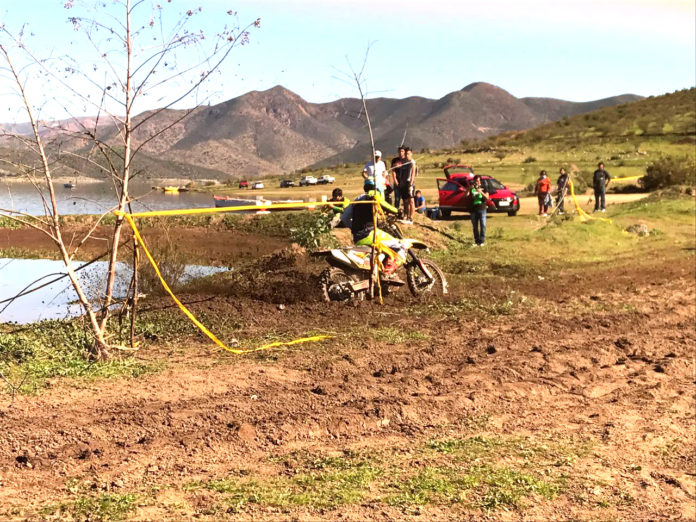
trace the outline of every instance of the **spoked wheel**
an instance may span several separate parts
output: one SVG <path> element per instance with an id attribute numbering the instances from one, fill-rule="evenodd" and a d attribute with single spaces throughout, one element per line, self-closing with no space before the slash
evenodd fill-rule
<path id="1" fill-rule="evenodd" d="M 326 302 L 334 301 L 341 302 L 347 302 L 353 300 L 362 300 L 364 297 L 363 292 L 354 292 L 349 284 L 357 281 L 356 277 L 347 273 L 343 269 L 332 267 L 324 270 L 320 277 L 320 283 L 323 297 Z"/>
<path id="2" fill-rule="evenodd" d="M 420 259 L 423 264 L 431 274 L 432 280 L 425 274 L 422 271 L 417 264 L 413 263 L 407 267 L 407 283 L 412 294 L 417 297 L 441 297 L 447 294 L 447 283 L 444 274 L 441 270 L 433 261 L 426 259 Z"/>

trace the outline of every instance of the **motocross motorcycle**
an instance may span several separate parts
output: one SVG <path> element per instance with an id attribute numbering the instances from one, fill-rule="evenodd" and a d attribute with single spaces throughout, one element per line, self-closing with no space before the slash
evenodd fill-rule
<path id="1" fill-rule="evenodd" d="M 421 241 L 404 238 L 396 223 L 388 222 L 382 229 L 401 241 L 406 248 L 406 260 L 399 260 L 400 266 L 390 273 L 384 270 L 387 264 L 387 255 L 382 248 L 377 247 L 377 255 L 376 259 L 382 292 L 386 294 L 405 284 L 415 297 L 440 296 L 447 294 L 447 283 L 443 272 L 433 261 L 419 257 L 417 250 L 427 250 L 427 245 Z M 368 293 L 370 283 L 372 246 L 353 246 L 314 252 L 314 256 L 323 257 L 330 266 L 320 274 L 320 285 L 324 301 L 342 301 L 363 300 Z M 405 273 L 406 282 L 398 277 Z"/>

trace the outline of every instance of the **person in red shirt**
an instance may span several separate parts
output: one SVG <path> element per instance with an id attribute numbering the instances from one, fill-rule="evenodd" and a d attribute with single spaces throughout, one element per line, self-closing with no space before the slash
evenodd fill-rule
<path id="1" fill-rule="evenodd" d="M 535 189 L 535 193 L 538 197 L 539 211 L 539 216 L 547 216 L 549 208 L 552 200 L 551 195 L 551 182 L 547 175 L 546 171 L 542 170 L 536 182 Z"/>

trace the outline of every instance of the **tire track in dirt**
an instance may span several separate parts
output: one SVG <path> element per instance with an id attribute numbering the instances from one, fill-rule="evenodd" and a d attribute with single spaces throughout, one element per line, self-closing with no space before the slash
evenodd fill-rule
<path id="1" fill-rule="evenodd" d="M 473 323 L 465 318 L 425 320 L 407 315 L 396 322 L 400 328 L 429 333 L 429 339 L 391 345 L 364 338 L 342 345 L 341 339 L 323 349 L 283 352 L 276 361 L 245 358 L 223 363 L 175 364 L 164 373 L 128 381 L 105 381 L 73 388 L 61 385 L 37 398 L 21 398 L 11 407 L 0 410 L 0 506 L 26 506 L 21 491 L 31 491 L 30 510 L 65 497 L 67 481 L 73 477 L 90 478 L 95 488 L 106 491 L 133 490 L 149 485 L 205 480 L 242 468 L 262 469 L 267 456 L 293 449 L 331 448 L 357 443 L 379 446 L 394 437 L 413 442 L 442 434 L 482 415 L 489 419 L 486 429 L 499 434 L 558 434 L 592 438 L 598 445 L 596 452 L 609 469 L 626 469 L 632 462 L 644 462 L 641 472 L 612 477 L 641 499 L 623 514 L 649 512 L 658 517 L 682 513 L 694 492 L 688 475 L 696 463 L 695 454 L 680 451 L 667 467 L 654 449 L 677 438 L 693 448 L 694 302 L 693 282 L 682 279 L 636 287 L 633 292 L 607 292 L 576 301 L 577 311 L 553 316 L 554 336 L 540 335 L 534 327 L 545 309 L 522 310 L 511 316 L 500 316 Z M 369 308 L 326 307 L 318 304 L 297 304 L 282 320 L 316 316 L 326 329 L 365 328 L 361 315 Z M 393 326 L 393 315 L 369 315 L 370 328 Z M 256 317 L 272 317 L 272 305 L 254 305 Z"/>

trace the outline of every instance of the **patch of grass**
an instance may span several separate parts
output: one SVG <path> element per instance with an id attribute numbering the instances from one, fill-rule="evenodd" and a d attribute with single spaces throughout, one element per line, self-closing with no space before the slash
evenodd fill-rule
<path id="1" fill-rule="evenodd" d="M 329 459 L 315 459 L 310 467 L 289 478 L 285 477 L 276 477 L 265 480 L 253 480 L 233 478 L 212 481 L 207 483 L 189 484 L 188 489 L 204 488 L 224 495 L 226 504 L 235 512 L 242 510 L 249 504 L 257 504 L 274 507 L 309 506 L 318 509 L 336 508 L 343 505 L 358 503 L 364 498 L 370 485 L 382 472 L 381 468 L 373 466 L 366 460 L 359 459 L 346 461 L 328 458 Z"/>
<path id="2" fill-rule="evenodd" d="M 23 226 L 21 223 L 8 217 L 6 217 L 2 216 L 1 218 L 0 216 L 0 228 L 4 228 L 15 229 L 22 228 Z"/>
<path id="3" fill-rule="evenodd" d="M 73 502 L 61 504 L 58 506 L 48 508 L 42 513 L 45 515 L 57 515 L 62 518 L 67 517 L 78 520 L 92 520 L 96 521 L 119 520 L 124 520 L 136 509 L 137 496 L 133 494 L 118 495 L 116 494 L 105 494 L 98 497 L 83 497 Z"/>
<path id="4" fill-rule="evenodd" d="M 165 340 L 175 340 L 184 336 L 188 336 L 197 332 L 195 325 L 185 317 L 174 311 L 159 311 L 155 312 L 149 312 L 139 315 L 136 320 L 136 335 L 141 336 L 145 339 L 152 341 Z M 198 317 L 198 318 L 206 324 L 204 318 Z"/>
<path id="5" fill-rule="evenodd" d="M 276 475 L 250 477 L 246 471 L 223 479 L 187 484 L 186 490 L 206 489 L 221 496 L 214 501 L 228 505 L 233 512 L 243 511 L 253 504 L 268 507 L 290 509 L 301 506 L 312 509 L 331 510 L 346 505 L 383 503 L 406 510 L 419 506 L 459 504 L 466 509 L 475 510 L 522 508 L 526 499 L 553 499 L 567 488 L 567 472 L 577 459 L 587 455 L 590 445 L 582 442 L 551 440 L 542 443 L 524 438 L 478 437 L 458 439 L 435 439 L 412 451 L 397 451 L 344 452 L 339 455 L 317 455 L 304 452 L 296 452 L 270 459 L 279 468 Z"/>
<path id="6" fill-rule="evenodd" d="M 55 252 L 51 251 L 44 251 L 30 250 L 12 246 L 0 250 L 0 258 L 29 259 L 40 259 L 55 258 L 56 256 Z"/>
<path id="7" fill-rule="evenodd" d="M 47 380 L 57 377 L 91 379 L 121 377 L 137 377 L 149 372 L 157 371 L 161 365 L 146 364 L 131 357 L 116 358 L 106 361 L 91 361 L 87 355 L 93 340 L 86 329 L 77 321 L 44 321 L 24 327 L 12 327 L 8 325 L 0 325 L 0 371 L 15 389 L 10 391 L 24 393 L 35 393 L 45 385 Z"/>
<path id="8" fill-rule="evenodd" d="M 370 329 L 369 334 L 374 340 L 388 344 L 397 344 L 414 341 L 426 340 L 430 338 L 429 334 L 427 333 L 414 330 L 406 330 L 395 327 L 384 327 L 380 328 Z"/>
<path id="9" fill-rule="evenodd" d="M 523 305 L 531 303 L 527 297 L 514 291 L 509 291 L 503 295 L 488 294 L 484 295 L 472 294 L 453 301 L 445 302 L 420 303 L 410 308 L 410 313 L 414 315 L 441 315 L 445 317 L 465 317 L 473 315 L 478 315 L 482 317 L 491 317 L 511 315 Z"/>

